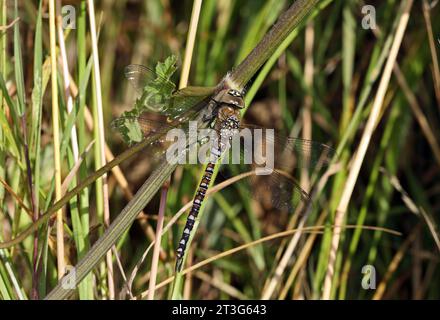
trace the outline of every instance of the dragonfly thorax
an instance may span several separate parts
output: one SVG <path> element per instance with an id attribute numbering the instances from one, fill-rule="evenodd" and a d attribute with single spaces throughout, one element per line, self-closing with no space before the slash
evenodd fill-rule
<path id="1" fill-rule="evenodd" d="M 223 132 L 223 137 L 226 138 L 232 137 L 234 133 L 240 126 L 240 109 L 244 108 L 244 101 L 242 93 L 237 90 L 231 89 L 224 89 L 214 96 L 213 100 L 217 105 L 216 115 L 217 117 L 216 126 L 218 131 Z"/>
<path id="2" fill-rule="evenodd" d="M 223 105 L 218 108 L 216 127 L 218 131 L 220 136 L 219 138 L 223 141 L 227 141 L 231 140 L 233 136 L 237 133 L 237 131 L 240 127 L 240 116 L 239 109 L 232 107 L 228 105 Z"/>

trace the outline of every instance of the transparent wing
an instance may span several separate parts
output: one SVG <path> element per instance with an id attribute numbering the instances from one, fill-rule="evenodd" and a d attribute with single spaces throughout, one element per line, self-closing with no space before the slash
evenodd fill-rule
<path id="1" fill-rule="evenodd" d="M 180 115 L 185 113 L 201 103 L 206 103 L 213 94 L 215 90 L 215 87 L 196 87 L 190 86 L 182 89 L 178 90 L 173 94 L 172 99 L 172 103 L 173 107 L 168 114 L 169 117 L 173 119 L 177 119 L 181 117 Z"/>
<path id="2" fill-rule="evenodd" d="M 177 124 L 173 125 L 167 122 L 165 118 L 154 117 L 149 114 L 147 114 L 140 116 L 122 116 L 113 120 L 110 125 L 112 129 L 119 132 L 128 144 L 133 144 L 141 141 L 145 139 L 150 139 L 151 141 L 143 151 L 152 159 L 159 159 L 166 151 L 169 146 L 170 142 L 166 140 L 167 133 L 171 130 L 180 126 Z"/>
<path id="3" fill-rule="evenodd" d="M 275 169 L 269 173 L 263 174 L 259 174 L 255 167 L 251 165 L 221 164 L 220 174 L 225 180 L 239 175 L 244 174 L 245 178 L 239 180 L 234 184 L 238 189 L 240 194 L 246 198 L 252 198 L 259 202 L 265 210 L 274 210 L 285 211 L 292 214 L 300 203 L 309 203 L 310 198 L 307 192 L 303 190 L 297 181 L 290 175 L 284 171 Z"/>
<path id="4" fill-rule="evenodd" d="M 225 180 L 245 173 L 245 178 L 238 180 L 234 185 L 238 190 L 240 195 L 246 198 L 253 198 L 266 210 L 271 210 L 284 211 L 290 213 L 294 212 L 301 203 L 305 204 L 310 202 L 310 198 L 307 192 L 303 190 L 296 180 L 285 172 L 278 170 L 274 170 L 268 175 L 258 175 L 255 170 L 249 166 L 239 167 L 236 165 L 221 165 L 220 174 Z"/>
<path id="5" fill-rule="evenodd" d="M 147 110 L 165 115 L 171 119 L 179 118 L 181 114 L 191 109 L 209 96 L 213 94 L 215 87 L 187 87 L 180 90 L 175 90 L 175 84 L 171 81 L 160 76 L 154 70 L 142 65 L 133 64 L 125 67 L 125 75 L 128 80 L 137 93 L 137 108 L 143 108 Z"/>
<path id="6" fill-rule="evenodd" d="M 276 168 L 281 168 L 288 172 L 295 168 L 313 168 L 320 169 L 330 163 L 335 154 L 335 150 L 331 147 L 321 142 L 286 136 L 267 128 L 259 127 L 254 125 L 242 124 L 240 130 L 243 136 L 252 137 L 252 142 L 244 142 L 244 152 L 253 152 L 254 157 L 258 158 L 259 156 L 264 158 L 273 159 Z"/>
<path id="7" fill-rule="evenodd" d="M 222 160 L 222 166 L 220 172 L 223 177 L 228 178 L 247 172 L 254 172 L 237 183 L 240 192 L 255 199 L 261 203 L 265 209 L 276 209 L 292 213 L 301 202 L 306 203 L 310 201 L 308 193 L 304 191 L 294 177 L 293 173 L 295 168 L 315 168 L 319 169 L 329 164 L 334 154 L 334 150 L 330 147 L 319 142 L 283 136 L 267 129 L 255 126 L 243 125 L 239 132 L 234 136 L 230 143 L 230 147 L 225 153 Z"/>
<path id="8" fill-rule="evenodd" d="M 123 115 L 113 120 L 110 125 L 112 129 L 119 132 L 127 144 L 131 145 L 147 139 L 152 140 L 144 150 L 146 153 L 154 159 L 160 159 L 169 149 L 171 145 L 175 144 L 172 138 L 178 134 L 180 138 L 179 145 L 180 151 L 179 156 L 184 156 L 183 151 L 189 146 L 181 144 L 185 142 L 182 138 L 188 140 L 190 125 L 195 126 L 195 122 L 201 120 L 203 113 L 202 111 L 210 99 L 205 99 L 189 110 L 181 114 L 178 119 L 170 120 L 169 117 L 156 113 L 146 112 L 140 115 Z M 176 129 L 180 130 L 172 132 Z"/>
<path id="9" fill-rule="evenodd" d="M 148 84 L 157 79 L 160 79 L 165 86 L 174 87 L 174 83 L 169 80 L 157 75 L 155 71 L 145 66 L 136 64 L 132 64 L 127 66 L 126 65 L 124 72 L 125 76 L 129 82 L 139 95 L 141 95 L 144 89 Z"/>

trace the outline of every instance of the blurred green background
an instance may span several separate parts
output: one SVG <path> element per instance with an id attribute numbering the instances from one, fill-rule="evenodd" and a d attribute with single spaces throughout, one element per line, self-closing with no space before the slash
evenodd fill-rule
<path id="1" fill-rule="evenodd" d="M 209 263 L 186 276 L 182 297 L 190 299 L 317 299 L 322 296 L 331 248 L 332 226 L 351 165 L 366 125 L 405 1 L 368 1 L 374 7 L 376 28 L 363 28 L 362 23 L 366 19 L 365 2 L 354 0 L 320 1 L 309 20 L 303 22 L 294 32 L 292 42 L 280 56 L 274 55 L 247 86 L 245 122 L 274 128 L 285 134 L 309 138 L 333 146 L 339 153 L 327 175 L 297 172 L 303 188 L 309 192 L 313 186 L 320 189 L 305 225 L 329 227 L 303 233 L 294 250 L 289 249 L 291 236 L 268 241 Z M 381 111 L 344 218 L 344 224 L 382 227 L 401 232 L 400 237 L 381 230 L 343 229 L 337 253 L 330 295 L 331 299 L 438 299 L 440 281 L 438 227 L 440 203 L 440 157 L 439 140 L 440 80 L 438 62 L 439 6 L 436 1 L 414 1 L 395 67 L 382 104 Z M 1 1 L 1 25 L 6 26 L 19 17 L 15 24 L 0 31 L 0 72 L 2 76 L 0 131 L 0 177 L 7 187 L 0 185 L 0 238 L 2 242 L 16 236 L 32 223 L 32 217 L 22 206 L 44 213 L 53 201 L 53 128 L 51 108 L 48 1 L 18 1 Z M 110 150 L 116 155 L 127 148 L 116 132 L 109 130 L 110 121 L 132 106 L 134 94 L 124 76 L 124 67 L 133 62 L 153 67 L 172 53 L 183 59 L 193 1 L 147 0 L 119 0 L 95 1 L 102 93 L 96 92 L 88 63 L 92 48 L 86 1 L 56 1 L 58 9 L 69 4 L 74 8 L 76 29 L 64 29 L 67 65 L 72 81 L 82 95 L 78 99 L 71 87 L 80 155 L 94 137 L 85 121 L 84 108 L 96 105 L 96 94 L 102 95 L 105 137 Z M 189 81 L 190 85 L 213 86 L 243 60 L 292 2 L 280 0 L 204 0 L 201 8 Z M 295 227 L 298 217 L 268 209 L 232 186 L 210 197 L 191 247 L 189 265 L 251 241 Z M 0 298 L 5 299 L 30 299 L 33 287 L 42 299 L 57 282 L 55 227 L 53 221 L 16 247 L 0 250 Z M 99 187 L 91 186 L 70 201 L 64 212 L 65 263 L 74 265 L 101 233 L 104 225 Z M 159 194 L 148 206 L 116 246 L 121 266 L 128 277 L 151 242 L 159 203 Z M 147 154 L 141 152 L 120 165 L 128 185 L 125 190 L 113 173 L 108 176 L 111 221 L 117 215 L 155 167 Z M 75 297 L 83 299 L 128 298 L 118 263 L 113 256 L 113 290 L 108 283 L 108 264 L 102 263 L 83 282 Z M 167 201 L 165 224 L 186 203 L 191 200 L 202 172 L 202 166 L 185 166 L 174 173 Z M 60 61 L 57 76 L 62 146 L 61 159 L 63 181 L 75 165 L 72 147 L 62 66 Z M 162 252 L 156 283 L 163 281 L 173 275 L 175 248 L 184 223 L 182 218 L 162 239 Z M 151 252 L 138 271 L 132 287 L 133 296 L 145 294 L 150 276 Z M 76 177 L 79 181 L 98 168 L 95 151 L 89 151 Z M 376 289 L 362 289 L 362 268 L 366 265 L 375 266 Z M 169 283 L 156 291 L 156 299 L 170 299 L 171 289 Z M 33 178 L 35 202 L 30 199 L 29 172 Z M 26 127 L 19 120 L 22 115 L 26 121 Z M 26 144 L 30 167 L 26 163 Z M 34 252 L 35 238 L 39 246 Z"/>

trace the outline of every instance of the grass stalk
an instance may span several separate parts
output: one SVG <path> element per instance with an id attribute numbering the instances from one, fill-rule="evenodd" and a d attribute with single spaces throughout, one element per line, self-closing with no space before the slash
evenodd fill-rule
<path id="1" fill-rule="evenodd" d="M 101 80 L 97 37 L 94 4 L 94 0 L 87 0 L 88 7 L 93 61 L 94 96 L 96 99 L 96 104 L 94 110 L 94 115 L 96 119 L 94 128 L 96 141 L 95 148 L 98 148 L 95 152 L 96 157 L 95 161 L 95 165 L 97 169 L 105 165 L 105 146 L 104 123 L 102 99 Z M 102 204 L 103 221 L 106 228 L 108 228 L 110 224 L 110 216 L 108 190 L 107 173 L 104 173 L 101 178 L 101 183 L 97 183 L 97 194 L 102 195 L 102 198 L 97 196 L 98 207 L 98 215 L 100 214 L 99 209 Z M 107 280 L 109 299 L 113 300 L 115 296 L 113 265 L 112 253 L 110 249 L 106 254 Z"/>
<path id="2" fill-rule="evenodd" d="M 57 64 L 56 41 L 55 10 L 55 0 L 49 0 L 49 18 L 50 40 L 51 73 L 52 115 L 54 162 L 55 196 L 55 201 L 61 200 L 61 168 L 60 145 L 59 110 L 57 80 Z M 61 207 L 56 212 L 57 249 L 57 269 L 58 279 L 61 279 L 65 272 L 64 249 L 63 211 Z"/>
<path id="3" fill-rule="evenodd" d="M 76 245 L 78 259 L 81 259 L 90 246 L 88 234 L 89 228 L 89 188 L 85 187 L 80 193 L 78 198 L 79 204 L 78 210 L 79 220 L 73 228 L 77 230 Z M 86 45 L 87 5 L 86 0 L 82 0 L 79 6 L 77 22 L 77 49 L 78 53 L 77 66 L 77 77 L 79 81 L 86 82 L 87 74 L 87 50 Z M 82 153 L 87 149 L 85 115 L 88 110 L 86 106 L 86 90 L 79 92 L 74 90 L 74 81 L 70 76 L 70 90 L 75 98 L 76 102 L 75 109 L 78 113 L 78 142 L 79 152 Z M 88 275 L 85 279 L 79 286 L 78 290 L 80 299 L 89 300 L 93 299 L 93 283 L 92 275 Z M 78 181 L 85 179 L 87 175 L 87 170 L 86 161 L 83 161 L 80 166 L 78 177 Z M 76 221 L 75 217 L 72 217 L 72 225 Z"/>
<path id="4" fill-rule="evenodd" d="M 390 278 L 395 272 L 405 253 L 409 248 L 409 247 L 415 239 L 420 230 L 420 224 L 415 227 L 411 233 L 403 243 L 399 249 L 394 256 L 391 262 L 388 267 L 387 271 L 376 289 L 372 299 L 374 300 L 378 300 L 382 299 L 386 289 L 388 283 Z"/>
<path id="5" fill-rule="evenodd" d="M 158 267 L 161 244 L 163 225 L 165 213 L 166 208 L 167 196 L 169 181 L 167 181 L 162 187 L 161 195 L 160 204 L 156 229 L 156 240 L 154 246 L 153 252 L 152 263 L 150 274 L 149 287 L 149 293 L 147 299 L 150 300 L 154 300 L 154 296 L 156 283 L 157 279 L 157 271 Z"/>
<path id="6" fill-rule="evenodd" d="M 440 111 L 440 71 L 437 52 L 436 49 L 436 44 L 435 42 L 432 28 L 431 15 L 430 11 L 431 11 L 430 5 L 427 0 L 423 0 L 423 13 L 425 21 L 431 55 L 432 63 L 432 69 L 434 84 L 434 90 L 437 101 L 437 105 Z"/>
<path id="7" fill-rule="evenodd" d="M 6 63 L 7 55 L 6 51 L 7 45 L 7 33 L 4 31 L 0 38 L 0 73 L 4 75 L 6 72 Z M 1 13 L 0 18 L 0 24 L 4 26 L 7 22 L 7 13 L 6 0 L 2 0 L 0 4 Z M 0 178 L 4 180 L 5 178 L 5 168 L 6 152 L 0 149 Z M 3 93 L 0 89 L 0 112 L 5 114 L 7 106 L 4 100 Z M 0 202 L 3 202 L 5 196 L 5 192 L 4 188 L 0 185 Z M 5 137 L 2 129 L 0 129 L 0 144 L 4 145 L 5 141 Z"/>
<path id="8" fill-rule="evenodd" d="M 334 270 L 341 232 L 338 226 L 343 224 L 350 199 L 355 185 L 367 150 L 378 119 L 381 112 L 381 108 L 391 76 L 393 68 L 406 28 L 409 19 L 409 15 L 413 2 L 412 0 L 402 2 L 403 9 L 403 13 L 400 18 L 399 23 L 383 73 L 367 123 L 350 169 L 349 174 L 345 183 L 342 195 L 336 211 L 335 223 L 336 227 L 333 232 L 328 264 L 324 284 L 322 299 L 326 300 L 330 299 L 330 295 L 332 287 Z"/>

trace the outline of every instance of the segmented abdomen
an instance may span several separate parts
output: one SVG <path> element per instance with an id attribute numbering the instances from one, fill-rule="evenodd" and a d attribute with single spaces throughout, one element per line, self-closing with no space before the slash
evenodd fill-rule
<path id="1" fill-rule="evenodd" d="M 239 114 L 237 110 L 230 107 L 231 106 L 227 106 L 219 109 L 218 116 L 222 121 L 216 122 L 216 128 L 219 134 L 217 143 L 212 146 L 210 152 L 210 159 L 201 182 L 199 186 L 191 209 L 185 225 L 183 233 L 176 251 L 177 260 L 176 263 L 176 269 L 178 272 L 181 268 L 182 261 L 189 238 L 194 225 L 207 190 L 211 180 L 215 165 L 223 152 L 228 149 L 230 145 L 229 142 L 235 129 L 239 129 Z"/>
<path id="2" fill-rule="evenodd" d="M 182 236 L 179 242 L 179 245 L 176 252 L 177 258 L 180 259 L 183 257 L 190 234 L 193 227 L 203 201 L 211 179 L 213 172 L 215 164 L 213 163 L 208 163 L 203 177 L 201 182 L 199 186 L 195 197 L 189 214 L 186 222 Z"/>

